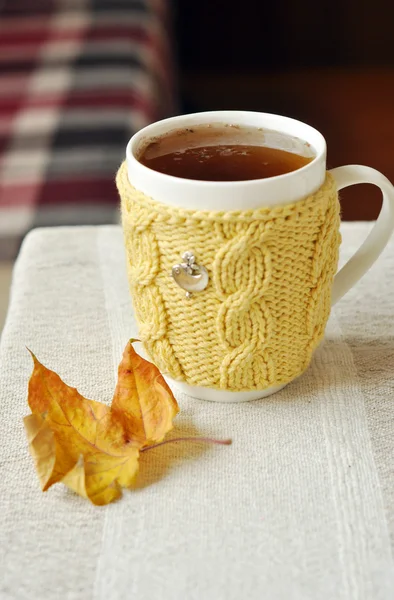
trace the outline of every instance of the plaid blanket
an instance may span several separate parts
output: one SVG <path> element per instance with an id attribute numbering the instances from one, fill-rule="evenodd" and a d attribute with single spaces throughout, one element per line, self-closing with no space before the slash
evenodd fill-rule
<path id="1" fill-rule="evenodd" d="M 122 159 L 127 141 L 134 132 L 146 124 L 173 112 L 172 71 L 165 0 L 0 0 L 0 259 L 13 257 L 17 252 L 23 235 L 32 227 L 50 225 L 110 223 L 117 219 L 118 200 L 114 182 L 114 174 Z"/>

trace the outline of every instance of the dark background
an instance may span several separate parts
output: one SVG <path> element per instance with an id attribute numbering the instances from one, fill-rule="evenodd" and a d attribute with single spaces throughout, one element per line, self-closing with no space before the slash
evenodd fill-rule
<path id="1" fill-rule="evenodd" d="M 381 171 L 394 181 L 394 3 L 389 0 L 360 1 L 352 0 L 329 0 L 295 2 L 284 0 L 273 2 L 246 0 L 239 2 L 228 0 L 178 0 L 175 4 L 175 34 L 183 112 L 217 109 L 245 109 L 284 114 L 300 119 L 318 128 L 326 138 L 328 145 L 328 167 L 351 163 L 367 164 Z M 380 192 L 371 186 L 363 185 L 345 190 L 341 193 L 344 219 L 375 219 L 380 207 Z"/>

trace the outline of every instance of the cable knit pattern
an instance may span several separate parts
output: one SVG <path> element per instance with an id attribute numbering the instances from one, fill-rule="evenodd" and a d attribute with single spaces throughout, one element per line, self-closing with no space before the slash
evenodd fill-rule
<path id="1" fill-rule="evenodd" d="M 213 281 L 218 298 L 222 301 L 216 319 L 216 328 L 221 347 L 226 349 L 225 354 L 220 366 L 220 387 L 224 389 L 247 389 L 250 385 L 257 386 L 262 381 L 273 384 L 274 376 L 273 362 L 267 349 L 272 336 L 273 322 L 270 312 L 264 297 L 268 290 L 272 271 L 270 249 L 263 244 L 270 229 L 263 221 L 254 221 L 246 227 L 231 228 L 225 225 L 222 229 L 224 242 L 217 254 L 212 267 Z"/>
<path id="2" fill-rule="evenodd" d="M 304 371 L 309 364 L 313 352 L 323 336 L 330 309 L 332 280 L 337 268 L 339 243 L 339 202 L 333 178 L 328 174 L 322 187 L 313 195 L 295 203 L 255 210 L 223 212 L 215 211 L 195 211 L 172 207 L 154 201 L 132 187 L 128 181 L 126 164 L 118 171 L 117 182 L 122 202 L 122 214 L 131 290 L 141 338 L 149 354 L 161 371 L 190 384 L 234 391 L 262 389 L 289 382 Z M 207 268 L 209 275 L 209 287 L 188 299 L 170 275 L 172 266 L 180 261 L 181 254 L 190 248 L 194 251 L 198 262 Z"/>

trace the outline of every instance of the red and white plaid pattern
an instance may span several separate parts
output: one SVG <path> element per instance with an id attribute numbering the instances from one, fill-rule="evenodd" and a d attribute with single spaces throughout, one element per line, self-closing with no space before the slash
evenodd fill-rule
<path id="1" fill-rule="evenodd" d="M 160 0 L 0 0 L 0 258 L 11 258 L 16 254 L 22 237 L 30 228 L 43 225 L 94 224 L 113 222 L 117 219 L 118 200 L 113 175 L 123 158 L 126 142 L 139 127 L 173 112 L 171 60 L 166 27 L 166 4 Z"/>

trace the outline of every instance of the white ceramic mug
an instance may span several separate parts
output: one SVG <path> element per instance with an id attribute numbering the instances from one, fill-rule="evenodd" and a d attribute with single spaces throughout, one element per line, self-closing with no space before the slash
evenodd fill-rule
<path id="1" fill-rule="evenodd" d="M 146 127 L 133 136 L 127 146 L 126 157 L 129 180 L 135 188 L 160 203 L 195 210 L 206 210 L 229 211 L 261 208 L 263 199 L 264 207 L 296 202 L 314 193 L 324 183 L 326 171 L 326 143 L 324 137 L 315 129 L 299 121 L 282 116 L 255 112 L 233 111 L 213 111 L 179 116 L 160 121 Z M 316 154 L 312 161 L 298 170 L 282 175 L 260 180 L 221 182 L 183 179 L 151 170 L 137 160 L 138 152 L 149 139 L 162 135 L 172 130 L 212 123 L 223 123 L 274 130 L 299 138 L 312 146 Z M 378 219 L 368 237 L 356 253 L 336 275 L 332 290 L 332 304 L 336 302 L 357 282 L 376 260 L 386 245 L 394 229 L 394 188 L 388 179 L 375 169 L 366 166 L 350 165 L 333 169 L 329 172 L 334 176 L 339 190 L 351 185 L 363 183 L 372 183 L 381 189 L 383 196 L 383 205 Z M 264 390 L 233 392 L 194 386 L 166 378 L 184 393 L 202 399 L 225 402 L 247 401 L 265 397 L 279 390 L 284 386 L 274 386 Z"/>

